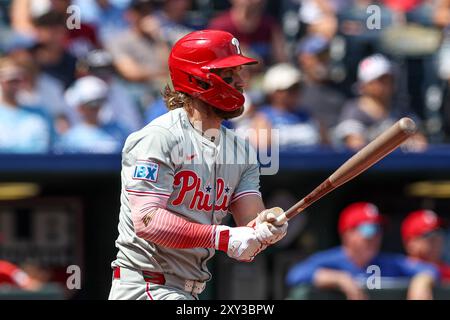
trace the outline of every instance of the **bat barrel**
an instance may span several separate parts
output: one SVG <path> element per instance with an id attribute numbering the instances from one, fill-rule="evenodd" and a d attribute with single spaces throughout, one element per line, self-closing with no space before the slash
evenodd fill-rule
<path id="1" fill-rule="evenodd" d="M 417 129 L 416 125 L 412 119 L 408 118 L 402 118 L 391 127 L 371 142 L 348 160 L 330 176 L 330 180 L 335 187 L 339 186 L 358 175 L 362 172 L 366 170 L 393 151 L 415 133 Z"/>
<path id="2" fill-rule="evenodd" d="M 399 126 L 402 131 L 409 136 L 415 134 L 417 130 L 417 127 L 415 123 L 412 119 L 405 117 L 398 121 Z"/>
<path id="3" fill-rule="evenodd" d="M 393 151 L 415 133 L 417 129 L 416 125 L 412 119 L 408 118 L 403 118 L 398 121 L 390 128 L 384 132 L 348 160 L 342 165 L 328 178 L 304 198 L 286 211 L 277 220 L 277 224 L 289 220 L 308 207 L 313 203 L 336 188 L 350 180 L 369 168 Z"/>

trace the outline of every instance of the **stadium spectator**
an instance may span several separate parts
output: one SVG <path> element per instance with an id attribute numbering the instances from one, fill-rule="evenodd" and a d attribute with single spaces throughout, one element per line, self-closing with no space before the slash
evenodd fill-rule
<path id="1" fill-rule="evenodd" d="M 349 299 L 368 299 L 363 287 L 371 273 L 367 273 L 368 266 L 374 265 L 379 267 L 380 276 L 401 279 L 410 279 L 407 295 L 407 299 L 432 299 L 432 289 L 434 285 L 440 278 L 439 271 L 430 264 L 419 262 L 398 254 L 380 253 L 382 234 L 383 216 L 380 215 L 376 206 L 366 202 L 358 202 L 350 205 L 343 210 L 339 218 L 338 227 L 342 242 L 341 246 L 317 253 L 303 261 L 293 266 L 287 274 L 286 281 L 289 286 L 293 286 L 301 284 L 309 284 L 322 289 L 338 289 Z"/>
<path id="2" fill-rule="evenodd" d="M 108 85 L 101 79 L 92 76 L 88 76 L 79 79 L 75 82 L 73 88 L 70 89 L 71 101 L 80 115 L 81 121 L 73 126 L 64 134 L 60 138 L 55 148 L 55 152 L 70 153 L 119 153 L 128 132 L 115 123 L 102 124 L 99 119 L 99 113 L 107 98 L 108 92 Z"/>
<path id="3" fill-rule="evenodd" d="M 314 35 L 306 37 L 300 41 L 297 47 L 297 57 L 299 65 L 304 75 L 304 81 L 302 98 L 303 104 L 308 112 L 309 112 L 318 120 L 322 127 L 326 129 L 322 134 L 324 142 L 328 142 L 330 140 L 326 132 L 337 124 L 338 118 L 346 98 L 334 85 L 330 79 L 330 57 L 329 53 L 330 45 L 329 41 L 323 37 Z"/>
<path id="4" fill-rule="evenodd" d="M 436 24 L 444 28 L 443 33 L 443 38 L 440 50 L 437 55 L 437 67 L 438 75 L 442 83 L 443 94 L 442 113 L 441 123 L 442 123 L 445 135 L 445 142 L 450 142 L 450 0 L 439 0 L 437 4 L 434 17 Z"/>
<path id="5" fill-rule="evenodd" d="M 195 30 L 195 26 L 191 25 L 187 20 L 187 14 L 192 5 L 192 0 L 168 0 L 164 1 L 162 9 L 155 12 L 154 16 L 158 20 L 162 36 L 171 46 L 182 37 L 191 32 Z"/>
<path id="6" fill-rule="evenodd" d="M 335 135 L 337 144 L 343 144 L 347 147 L 353 150 L 357 150 L 363 147 L 388 128 L 395 122 L 405 115 L 413 116 L 398 105 L 393 105 L 394 101 L 393 98 L 395 89 L 393 68 L 391 62 L 386 58 L 379 54 L 375 54 L 364 59 L 358 66 L 358 88 L 360 93 L 360 97 L 352 99 L 345 104 L 340 117 L 340 123 L 336 126 Z M 418 133 L 410 138 L 404 146 L 411 151 L 422 151 L 426 149 L 427 145 L 426 138 L 420 133 Z"/>
<path id="7" fill-rule="evenodd" d="M 450 0 L 436 0 L 435 5 L 433 13 L 433 21 L 435 25 L 441 28 L 445 28 L 449 26 L 450 24 Z"/>
<path id="8" fill-rule="evenodd" d="M 148 0 L 133 0 L 126 12 L 126 16 L 130 24 L 130 28 L 118 35 L 107 44 L 107 49 L 112 53 L 118 72 L 127 80 L 133 82 L 159 82 L 167 76 L 167 70 L 165 70 L 166 61 L 169 51 L 167 44 L 161 36 L 160 27 L 158 22 L 155 17 L 151 15 L 153 11 L 152 1 Z"/>
<path id="9" fill-rule="evenodd" d="M 0 147 L 0 153 L 44 153 L 48 151 L 50 142 L 51 133 L 51 129 L 46 121 L 43 117 L 20 106 L 17 98 L 23 84 L 25 71 L 15 62 L 9 58 L 5 57 L 0 59 Z"/>
<path id="10" fill-rule="evenodd" d="M 20 105 L 40 111 L 49 118 L 52 123 L 51 118 L 63 113 L 66 112 L 67 107 L 63 97 L 64 93 L 64 88 L 60 81 L 49 75 L 41 71 L 39 66 L 36 61 L 34 56 L 29 48 L 16 46 L 8 52 L 8 56 L 14 60 L 24 68 L 24 82 L 22 88 L 19 93 L 17 98 Z"/>
<path id="11" fill-rule="evenodd" d="M 81 57 L 89 51 L 99 47 L 99 43 L 97 37 L 95 29 L 91 26 L 80 21 L 81 17 L 81 13 L 77 10 L 73 10 L 69 7 L 73 1 L 69 0 L 13 0 L 11 8 L 11 15 L 12 25 L 15 30 L 22 33 L 34 35 L 37 31 L 34 21 L 46 16 L 51 15 L 60 16 L 65 29 L 64 40 L 62 43 L 67 51 L 77 57 Z"/>
<path id="12" fill-rule="evenodd" d="M 67 31 L 63 16 L 55 12 L 49 12 L 33 20 L 37 42 L 37 44 L 33 49 L 33 53 L 38 64 L 42 71 L 52 76 L 62 82 L 63 85 L 66 89 L 75 79 L 76 58 L 64 48 L 64 43 Z"/>
<path id="13" fill-rule="evenodd" d="M 53 121 L 52 117 L 66 111 L 66 105 L 63 97 L 64 89 L 60 81 L 45 73 L 41 70 L 32 52 L 33 47 L 36 45 L 36 41 L 31 37 L 12 32 L 4 44 L 4 48 L 5 54 L 19 64 L 24 70 L 24 79 L 22 87 L 17 97 L 19 105 L 41 114 L 48 119 L 49 125 L 53 127 Z"/>
<path id="14" fill-rule="evenodd" d="M 444 221 L 434 212 L 430 210 L 418 210 L 408 214 L 408 216 L 402 221 L 401 231 L 404 247 L 407 254 L 410 258 L 434 264 L 439 269 L 441 276 L 442 282 L 450 282 L 450 266 L 442 261 L 442 257 L 444 248 L 444 233 L 443 229 L 444 225 Z"/>
<path id="15" fill-rule="evenodd" d="M 108 84 L 108 95 L 107 100 L 100 112 L 99 117 L 101 123 L 106 124 L 114 122 L 119 124 L 130 132 L 140 129 L 143 125 L 142 116 L 137 104 L 133 99 L 131 95 L 118 77 L 114 67 L 114 62 L 111 54 L 104 50 L 95 50 L 90 52 L 82 59 L 77 64 L 77 77 L 93 76 L 101 79 Z M 76 108 L 71 108 L 70 117 L 74 123 L 79 120 L 78 115 L 75 111 Z M 70 94 L 67 94 L 68 103 L 73 107 Z"/>
<path id="16" fill-rule="evenodd" d="M 159 22 L 153 14 L 154 12 L 152 1 L 148 0 L 132 0 L 126 12 L 126 17 L 130 25 L 130 27 L 112 39 L 106 44 L 106 48 L 113 56 L 115 66 L 118 73 L 127 81 L 126 88 L 137 102 L 142 110 L 155 100 L 167 81 L 168 73 L 166 65 L 169 52 L 169 47 L 167 42 L 164 38 L 163 40 Z"/>
<path id="17" fill-rule="evenodd" d="M 375 51 L 379 51 L 382 34 L 386 30 L 392 25 L 392 17 L 388 9 L 380 3 L 375 7 L 369 7 L 374 4 L 372 0 L 353 0 L 345 10 L 341 10 L 338 14 L 339 27 L 338 34 L 342 36 L 345 40 L 345 52 L 342 59 L 343 64 L 346 66 L 347 75 L 344 81 L 350 92 L 351 86 L 357 79 L 357 71 L 355 67 L 363 58 L 374 53 Z M 370 12 L 367 11 L 370 8 Z"/>
<path id="18" fill-rule="evenodd" d="M 330 39 L 334 37 L 337 31 L 338 22 L 337 17 L 337 13 L 347 6 L 353 1 L 350 0 L 300 0 L 299 19 L 306 27 L 306 33 L 317 35 Z"/>
<path id="19" fill-rule="evenodd" d="M 9 56 L 23 69 L 23 77 L 21 87 L 16 97 L 18 105 L 24 110 L 30 111 L 40 116 L 45 120 L 50 131 L 50 145 L 53 143 L 56 135 L 54 129 L 55 124 L 54 121 L 55 117 L 66 112 L 67 106 L 63 98 L 64 90 L 60 82 L 47 74 L 41 72 L 32 54 L 26 50 L 21 50 L 10 52 Z"/>
<path id="20" fill-rule="evenodd" d="M 420 0 L 383 0 L 382 2 L 386 8 L 390 10 L 392 15 L 396 18 L 393 18 L 398 21 L 401 20 L 411 23 L 415 23 L 423 25 L 431 25 L 434 23 L 433 10 L 436 5 L 436 1 Z"/>
<path id="21" fill-rule="evenodd" d="M 128 24 L 125 18 L 125 9 L 117 5 L 114 1 L 108 0 L 74 0 L 73 4 L 77 6 L 82 13 L 81 18 L 83 22 L 94 27 L 96 29 L 100 42 L 105 46 L 110 39 L 128 27 Z"/>
<path id="22" fill-rule="evenodd" d="M 291 148 L 317 145 L 320 141 L 320 135 L 318 126 L 311 116 L 299 107 L 298 102 L 301 95 L 301 74 L 299 70 L 292 65 L 285 63 L 281 63 L 269 68 L 264 77 L 263 82 L 263 88 L 268 100 L 268 104 L 259 108 L 254 117 L 252 126 L 256 131 L 256 135 L 250 136 L 251 142 L 260 147 L 271 145 L 271 129 L 277 129 L 279 133 L 279 142 L 280 148 Z M 267 138 L 267 142 L 262 139 Z"/>
<path id="23" fill-rule="evenodd" d="M 33 36 L 19 33 L 13 30 L 6 28 L 0 28 L 0 54 L 7 55 L 11 53 L 16 51 L 29 50 L 36 45 L 36 40 Z"/>
<path id="24" fill-rule="evenodd" d="M 31 291 L 38 291 L 42 287 L 43 283 L 39 280 L 32 277 L 19 267 L 14 264 L 4 260 L 0 260 L 0 286 L 7 285 L 18 287 L 24 290 Z"/>
<path id="25" fill-rule="evenodd" d="M 45 16 L 50 15 L 60 16 L 65 29 L 64 40 L 63 44 L 66 50 L 76 57 L 81 57 L 89 51 L 99 47 L 96 31 L 92 26 L 81 22 L 81 12 L 77 10 L 73 10 L 69 8 L 72 2 L 71 0 L 14 0 L 11 6 L 11 17 L 13 29 L 21 33 L 34 35 L 37 32 L 35 22 Z"/>
<path id="26" fill-rule="evenodd" d="M 239 39 L 242 49 L 247 49 L 261 58 L 268 65 L 279 62 L 286 62 L 288 58 L 284 33 L 274 18 L 264 13 L 266 0 L 231 0 L 232 7 L 228 10 L 210 21 L 208 28 L 213 29 L 221 30 L 229 32 Z"/>

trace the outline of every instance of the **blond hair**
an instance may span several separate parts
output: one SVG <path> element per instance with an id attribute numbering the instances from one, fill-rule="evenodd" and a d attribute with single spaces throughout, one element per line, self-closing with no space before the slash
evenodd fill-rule
<path id="1" fill-rule="evenodd" d="M 194 98 L 185 93 L 174 90 L 173 91 L 169 85 L 167 85 L 162 93 L 166 106 L 169 110 L 173 110 L 179 108 L 184 108 L 189 115 L 193 115 L 194 107 Z M 220 118 L 226 120 L 232 119 L 237 117 L 243 114 L 244 110 L 244 106 L 242 106 L 236 110 L 232 111 L 224 111 L 205 103 L 206 106 L 216 115 Z"/>
<path id="2" fill-rule="evenodd" d="M 164 88 L 164 92 L 162 93 L 164 101 L 166 105 L 166 106 L 169 110 L 173 110 L 179 108 L 185 108 L 188 113 L 192 113 L 193 107 L 193 98 L 190 96 L 182 92 L 176 91 L 171 89 L 169 85 L 168 85 Z"/>

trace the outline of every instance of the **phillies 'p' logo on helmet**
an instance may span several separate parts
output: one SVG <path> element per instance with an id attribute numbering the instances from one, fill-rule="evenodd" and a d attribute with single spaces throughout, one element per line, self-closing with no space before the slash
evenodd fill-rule
<path id="1" fill-rule="evenodd" d="M 238 39 L 228 32 L 216 30 L 203 30 L 190 33 L 179 40 L 174 46 L 171 51 L 168 62 L 171 77 L 174 89 L 177 91 L 183 92 L 201 100 L 223 111 L 234 111 L 240 108 L 244 103 L 244 96 L 237 90 L 228 84 L 221 78 L 212 72 L 212 70 L 259 63 L 256 60 L 243 56 L 240 47 Z"/>

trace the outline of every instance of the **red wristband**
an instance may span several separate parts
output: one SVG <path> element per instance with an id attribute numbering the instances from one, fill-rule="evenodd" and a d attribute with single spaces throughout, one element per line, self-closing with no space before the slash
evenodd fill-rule
<path id="1" fill-rule="evenodd" d="M 225 252 L 229 251 L 228 250 L 228 246 L 230 235 L 230 231 L 231 230 L 227 229 L 219 232 L 219 238 L 218 249 Z"/>

